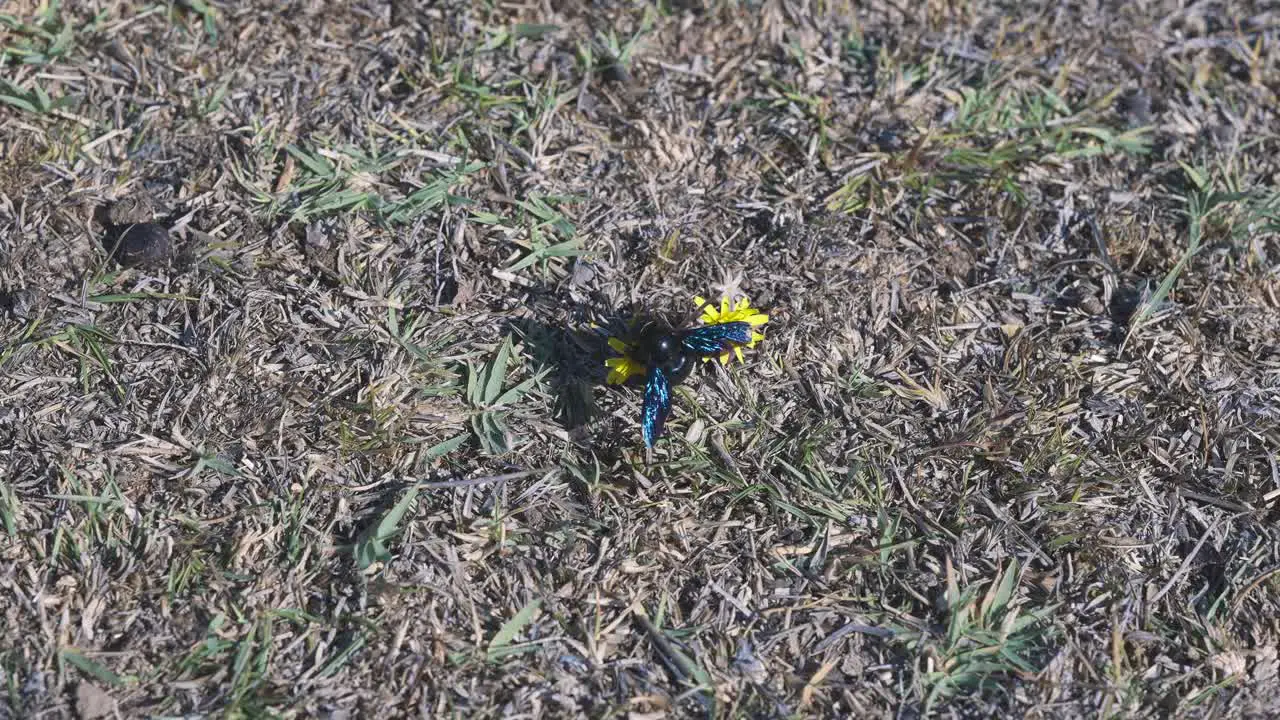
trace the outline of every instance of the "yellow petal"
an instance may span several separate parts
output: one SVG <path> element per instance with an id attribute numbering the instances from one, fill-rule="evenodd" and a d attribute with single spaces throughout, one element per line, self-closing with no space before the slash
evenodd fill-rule
<path id="1" fill-rule="evenodd" d="M 610 337 L 607 341 L 608 345 L 617 352 L 626 353 L 628 349 L 628 345 L 623 341 L 617 338 Z"/>
<path id="2" fill-rule="evenodd" d="M 622 385 L 633 375 L 643 373 L 641 366 L 628 356 L 619 357 L 606 359 L 605 365 L 610 368 L 610 372 L 606 380 L 607 384 Z"/>

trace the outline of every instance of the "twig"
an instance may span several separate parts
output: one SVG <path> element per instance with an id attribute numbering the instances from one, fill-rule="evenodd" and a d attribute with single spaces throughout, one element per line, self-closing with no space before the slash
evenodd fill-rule
<path id="1" fill-rule="evenodd" d="M 1250 593 L 1253 590 L 1265 581 L 1280 571 L 1280 565 L 1276 565 L 1260 573 L 1252 580 L 1240 591 L 1232 602 L 1229 612 L 1229 617 L 1233 617 L 1239 609 L 1244 600 Z"/>
<path id="2" fill-rule="evenodd" d="M 481 485 L 508 481 L 551 471 L 556 468 L 547 467 L 537 469 L 492 476 L 486 476 L 474 478 L 432 482 L 420 482 L 415 486 L 421 490 L 447 489 L 472 487 Z"/>
<path id="3" fill-rule="evenodd" d="M 1172 589 L 1173 585 L 1184 575 L 1188 572 L 1192 563 L 1207 540 L 1219 524 L 1220 518 L 1214 521 L 1202 536 L 1190 554 L 1187 555 L 1178 569 L 1162 588 L 1153 596 L 1149 602 L 1153 605 Z"/>

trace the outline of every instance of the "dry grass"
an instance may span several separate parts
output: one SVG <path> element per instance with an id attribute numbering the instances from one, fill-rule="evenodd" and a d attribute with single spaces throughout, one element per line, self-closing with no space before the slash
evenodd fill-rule
<path id="1" fill-rule="evenodd" d="M 1280 536 L 1275 529 L 1280 483 L 1280 16 L 1265 3 L 1022 3 L 693 2 L 564 4 L 363 2 L 25 2 L 0 5 L 0 506 L 1 716 L 670 717 L 1265 717 L 1280 713 Z M 745 366 L 708 370 L 681 388 L 669 435 L 647 459 L 637 433 L 639 392 L 603 387 L 602 344 L 590 325 L 643 306 L 685 313 L 691 296 L 743 292 L 772 313 L 767 340 Z M 171 228 L 172 253 L 122 268 L 111 228 L 149 219 Z"/>

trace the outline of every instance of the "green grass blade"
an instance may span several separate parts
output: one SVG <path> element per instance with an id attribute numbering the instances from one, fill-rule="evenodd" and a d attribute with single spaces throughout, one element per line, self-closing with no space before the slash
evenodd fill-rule
<path id="1" fill-rule="evenodd" d="M 415 503 L 419 489 L 416 485 L 410 487 L 392 509 L 383 516 L 376 526 L 362 534 L 354 549 L 355 560 L 360 570 L 366 570 L 376 562 L 386 562 L 390 560 L 390 554 L 385 543 L 398 532 L 401 522 Z"/>
<path id="2" fill-rule="evenodd" d="M 521 631 L 532 621 L 541 604 L 540 600 L 535 599 L 528 603 L 500 628 L 491 640 L 488 647 L 487 656 L 490 661 L 499 659 Z"/>
<path id="3" fill-rule="evenodd" d="M 485 406 L 492 406 L 500 396 L 506 378 L 507 366 L 511 356 L 513 346 L 511 337 L 509 334 L 504 340 L 490 366 L 481 400 Z"/>
<path id="4" fill-rule="evenodd" d="M 421 459 L 424 461 L 430 461 L 445 456 L 461 447 L 470 436 L 464 432 L 435 445 L 423 452 Z"/>
<path id="5" fill-rule="evenodd" d="M 62 658 L 82 671 L 98 680 L 115 687 L 122 687 L 126 685 L 126 680 L 109 669 L 84 655 L 77 650 L 69 648 L 63 648 L 60 654 Z"/>

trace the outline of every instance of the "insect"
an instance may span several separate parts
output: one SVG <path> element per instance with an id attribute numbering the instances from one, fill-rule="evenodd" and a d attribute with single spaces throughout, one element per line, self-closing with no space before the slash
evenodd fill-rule
<path id="1" fill-rule="evenodd" d="M 677 330 L 658 321 L 651 321 L 640 327 L 632 354 L 633 358 L 647 369 L 641 421 L 642 434 L 646 446 L 651 448 L 659 437 L 671 409 L 671 388 L 688 377 L 697 359 L 717 356 L 732 348 L 750 343 L 752 336 L 750 323 L 738 321 Z"/>

